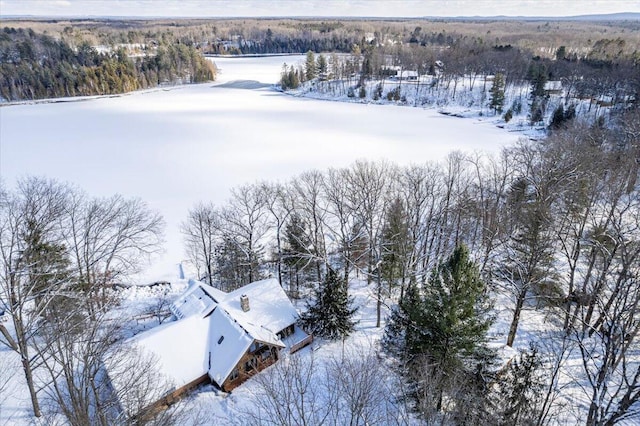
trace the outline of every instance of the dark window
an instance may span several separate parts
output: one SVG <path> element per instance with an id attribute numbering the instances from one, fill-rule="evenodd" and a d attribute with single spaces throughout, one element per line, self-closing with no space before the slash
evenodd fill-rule
<path id="1" fill-rule="evenodd" d="M 224 339 L 224 336 L 221 336 L 218 340 L 218 342 L 216 343 L 221 344 Z"/>
<path id="2" fill-rule="evenodd" d="M 239 375 L 238 369 L 236 368 L 234 368 L 231 373 L 228 380 L 233 381 L 237 379 Z"/>
<path id="3" fill-rule="evenodd" d="M 245 363 L 245 371 L 249 372 L 250 371 L 254 369 L 257 363 L 257 361 L 255 357 L 252 357 L 251 359 L 246 362 Z"/>

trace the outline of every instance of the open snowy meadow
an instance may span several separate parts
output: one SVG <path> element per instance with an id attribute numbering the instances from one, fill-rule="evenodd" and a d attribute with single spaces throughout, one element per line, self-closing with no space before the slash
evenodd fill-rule
<path id="1" fill-rule="evenodd" d="M 305 170 L 347 166 L 359 159 L 377 160 L 385 159 L 400 165 L 440 160 L 453 150 L 495 152 L 517 140 L 518 135 L 496 127 L 490 123 L 441 115 L 436 110 L 390 105 L 373 105 L 325 101 L 291 96 L 272 89 L 279 78 L 283 63 L 296 64 L 304 56 L 271 56 L 242 58 L 212 58 L 220 70 L 216 83 L 171 87 L 119 96 L 4 106 L 0 108 L 0 173 L 5 185 L 12 187 L 18 177 L 29 175 L 43 176 L 74 184 L 95 196 L 108 196 L 118 193 L 128 197 L 139 197 L 164 217 L 166 224 L 164 251 L 136 281 L 145 282 L 175 279 L 178 265 L 185 257 L 180 229 L 189 209 L 199 201 L 221 203 L 227 199 L 232 187 L 261 180 L 284 181 Z"/>

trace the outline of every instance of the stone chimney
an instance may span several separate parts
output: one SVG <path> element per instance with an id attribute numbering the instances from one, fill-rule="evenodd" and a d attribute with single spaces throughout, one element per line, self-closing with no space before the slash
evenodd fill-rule
<path id="1" fill-rule="evenodd" d="M 244 312 L 248 312 L 250 310 L 249 299 L 247 295 L 243 294 L 240 298 L 240 303 L 241 307 Z"/>

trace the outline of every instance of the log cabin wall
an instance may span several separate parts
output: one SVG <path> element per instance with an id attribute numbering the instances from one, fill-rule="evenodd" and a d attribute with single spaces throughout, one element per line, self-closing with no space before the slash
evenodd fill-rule
<path id="1" fill-rule="evenodd" d="M 279 351 L 281 348 L 258 341 L 254 341 L 250 348 L 244 354 L 221 387 L 224 392 L 229 392 L 247 380 L 254 375 L 276 362 L 279 358 Z"/>

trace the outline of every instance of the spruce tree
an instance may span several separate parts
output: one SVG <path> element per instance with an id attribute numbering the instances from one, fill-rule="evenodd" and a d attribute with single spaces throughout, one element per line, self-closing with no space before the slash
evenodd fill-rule
<path id="1" fill-rule="evenodd" d="M 340 279 L 333 269 L 329 268 L 323 284 L 315 291 L 315 300 L 313 304 L 307 303 L 307 311 L 302 315 L 301 320 L 302 326 L 307 330 L 318 336 L 332 340 L 344 339 L 353 331 L 357 322 L 353 320 L 353 316 L 358 308 L 352 308 L 353 299 L 348 297 L 347 287 L 346 282 Z"/>
<path id="2" fill-rule="evenodd" d="M 320 54 L 317 59 L 317 71 L 320 76 L 325 76 L 326 78 L 326 74 L 328 70 L 328 64 L 325 56 L 321 54 Z"/>

